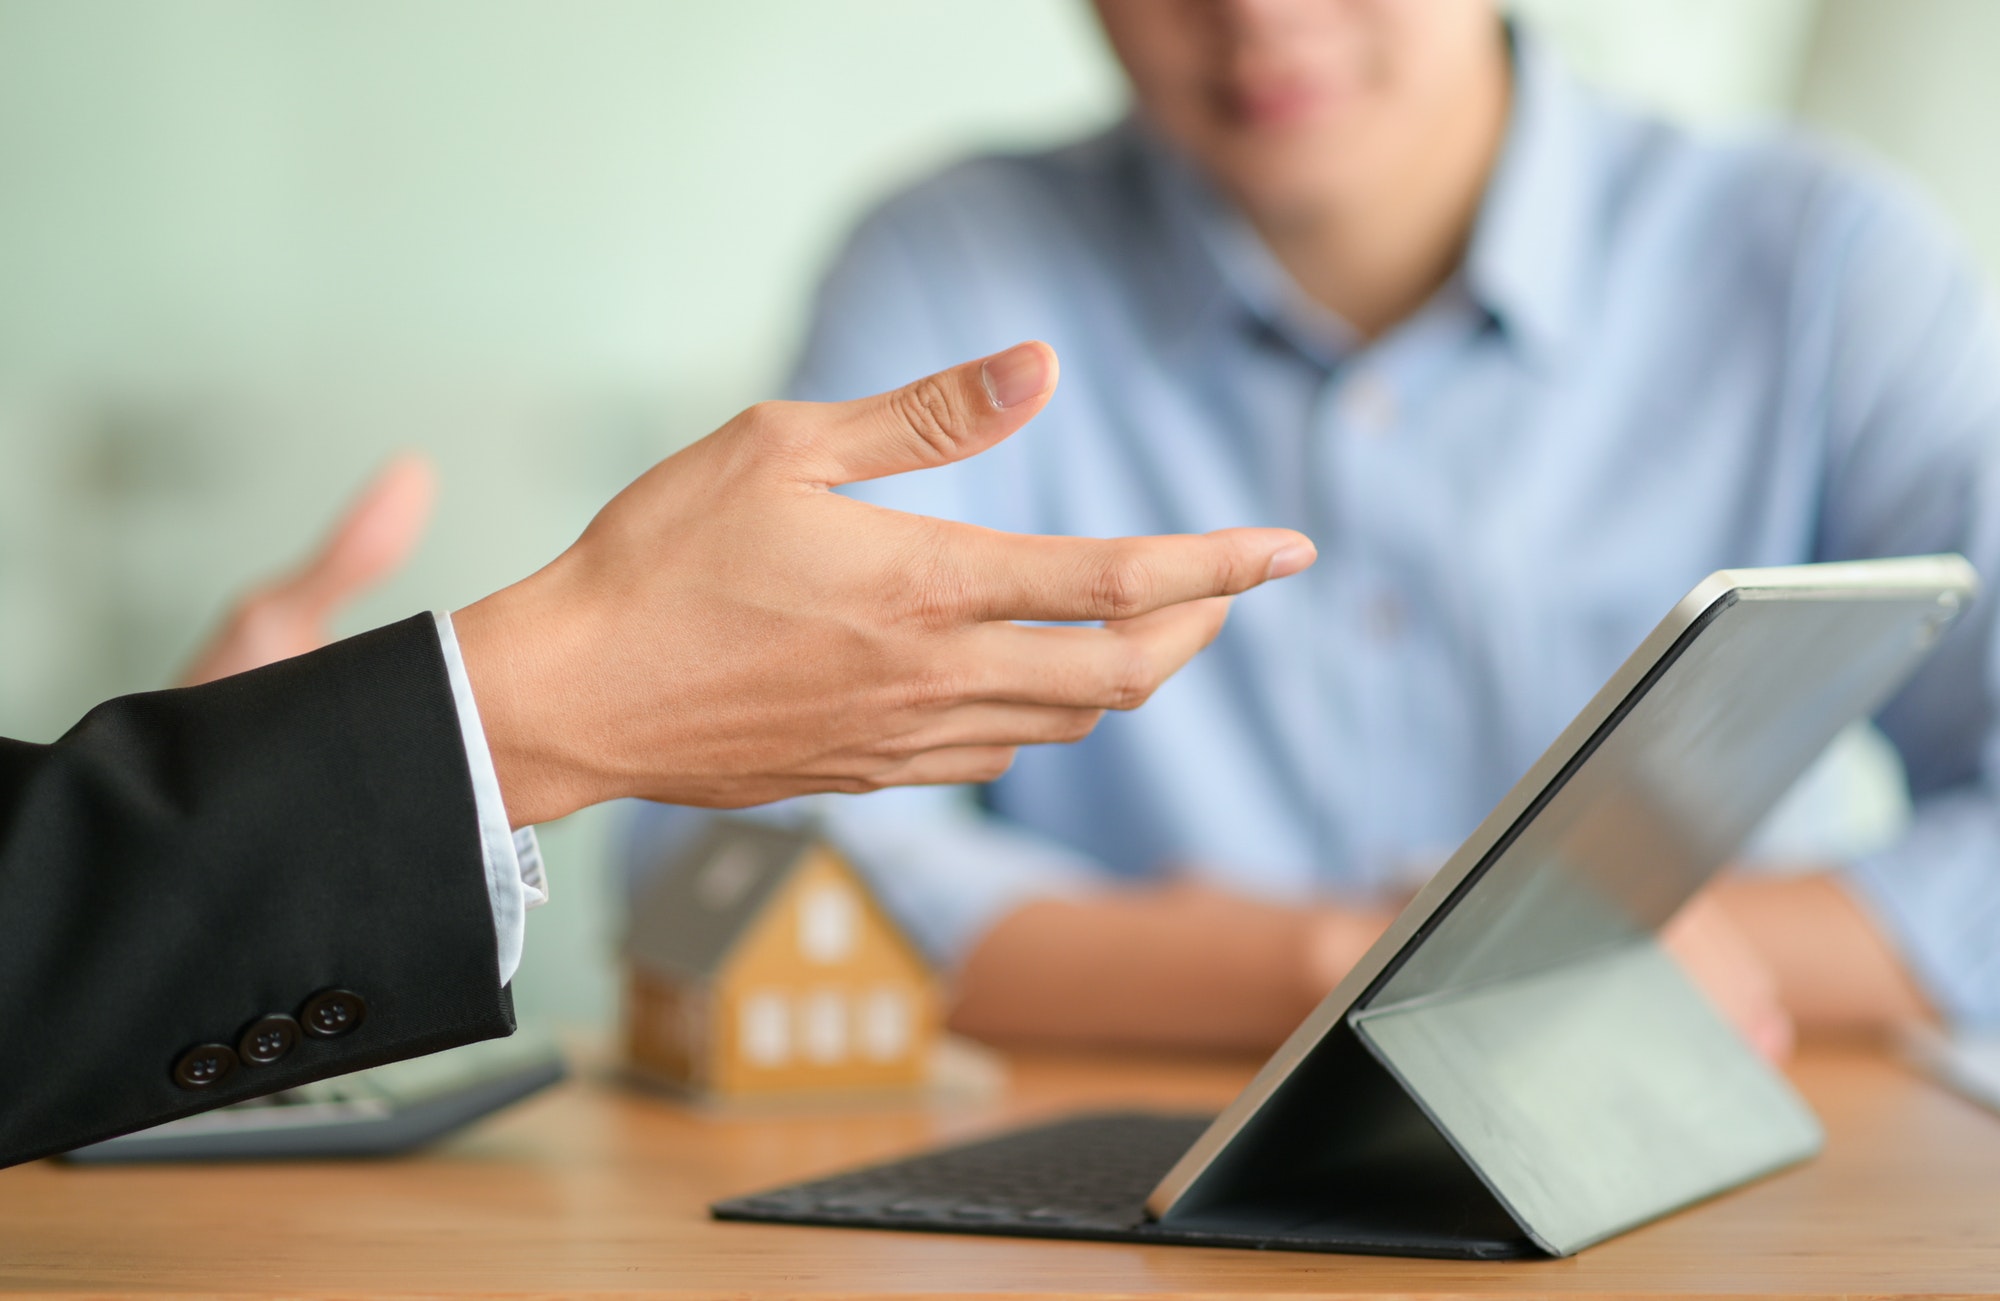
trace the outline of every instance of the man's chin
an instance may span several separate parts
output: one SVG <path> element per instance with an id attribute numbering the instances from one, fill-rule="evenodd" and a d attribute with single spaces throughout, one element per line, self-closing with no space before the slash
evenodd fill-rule
<path id="1" fill-rule="evenodd" d="M 1237 166 L 1221 179 L 1224 190 L 1261 226 L 1284 228 L 1311 226 L 1328 219 L 1343 206 L 1342 196 L 1363 188 L 1318 147 L 1264 151 L 1252 166 Z"/>

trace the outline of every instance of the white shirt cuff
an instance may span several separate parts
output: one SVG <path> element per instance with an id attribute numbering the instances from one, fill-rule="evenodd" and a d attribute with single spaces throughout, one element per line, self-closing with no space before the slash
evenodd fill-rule
<path id="1" fill-rule="evenodd" d="M 525 911 L 548 902 L 548 890 L 540 848 L 533 828 L 511 830 L 497 776 L 452 621 L 446 611 L 434 611 L 434 616 L 457 713 L 477 810 L 482 857 L 496 937 L 500 984 L 509 984 L 518 969 L 525 943 Z"/>

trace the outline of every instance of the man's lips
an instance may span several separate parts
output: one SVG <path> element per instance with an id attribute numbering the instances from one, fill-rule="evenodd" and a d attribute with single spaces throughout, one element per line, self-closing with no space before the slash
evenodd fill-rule
<path id="1" fill-rule="evenodd" d="M 1254 87 L 1234 86 L 1224 96 L 1233 116 L 1243 125 L 1260 129 L 1280 128 L 1297 124 L 1312 116 L 1324 103 L 1328 96 L 1322 88 L 1305 81 L 1268 82 Z"/>

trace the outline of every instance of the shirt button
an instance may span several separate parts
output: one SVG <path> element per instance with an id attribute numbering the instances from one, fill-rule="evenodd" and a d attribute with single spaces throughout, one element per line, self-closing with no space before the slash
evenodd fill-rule
<path id="1" fill-rule="evenodd" d="M 1406 612 L 1402 600 L 1393 593 L 1384 592 L 1376 595 L 1368 603 L 1364 618 L 1365 625 L 1370 636 L 1378 642 L 1389 642 L 1398 639 L 1403 633 L 1406 623 Z"/>
<path id="2" fill-rule="evenodd" d="M 1340 401 L 1340 408 L 1344 421 L 1360 432 L 1377 438 L 1391 433 L 1397 417 L 1397 402 L 1394 392 L 1386 382 L 1366 372 L 1354 376 L 1344 387 Z"/>
<path id="3" fill-rule="evenodd" d="M 237 1046 L 238 1057 L 245 1063 L 251 1065 L 265 1065 L 277 1062 L 289 1053 L 299 1040 L 301 1029 L 298 1021 L 288 1015 L 272 1014 L 259 1019 L 244 1031 Z"/>
<path id="4" fill-rule="evenodd" d="M 299 1019 L 307 1033 L 317 1038 L 333 1038 L 345 1035 L 362 1023 L 367 1013 L 366 1003 L 358 994 L 343 989 L 327 989 L 313 995 L 303 1006 Z"/>
<path id="5" fill-rule="evenodd" d="M 200 1044 L 185 1051 L 175 1064 L 172 1073 L 173 1080 L 182 1089 L 192 1091 L 206 1089 L 226 1077 L 235 1069 L 238 1059 L 233 1049 L 228 1044 Z"/>

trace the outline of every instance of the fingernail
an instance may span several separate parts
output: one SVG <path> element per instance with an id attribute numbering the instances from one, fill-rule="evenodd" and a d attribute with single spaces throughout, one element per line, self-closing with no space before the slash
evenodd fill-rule
<path id="1" fill-rule="evenodd" d="M 1046 349 L 1031 343 L 1018 345 L 984 360 L 981 373 L 982 384 L 995 406 L 1003 409 L 1015 406 L 1039 396 L 1050 384 L 1052 366 Z"/>
<path id="2" fill-rule="evenodd" d="M 1297 573 L 1310 566 L 1316 560 L 1316 549 L 1309 545 L 1295 544 L 1283 548 L 1273 555 L 1266 576 L 1267 580 L 1281 579 Z"/>

